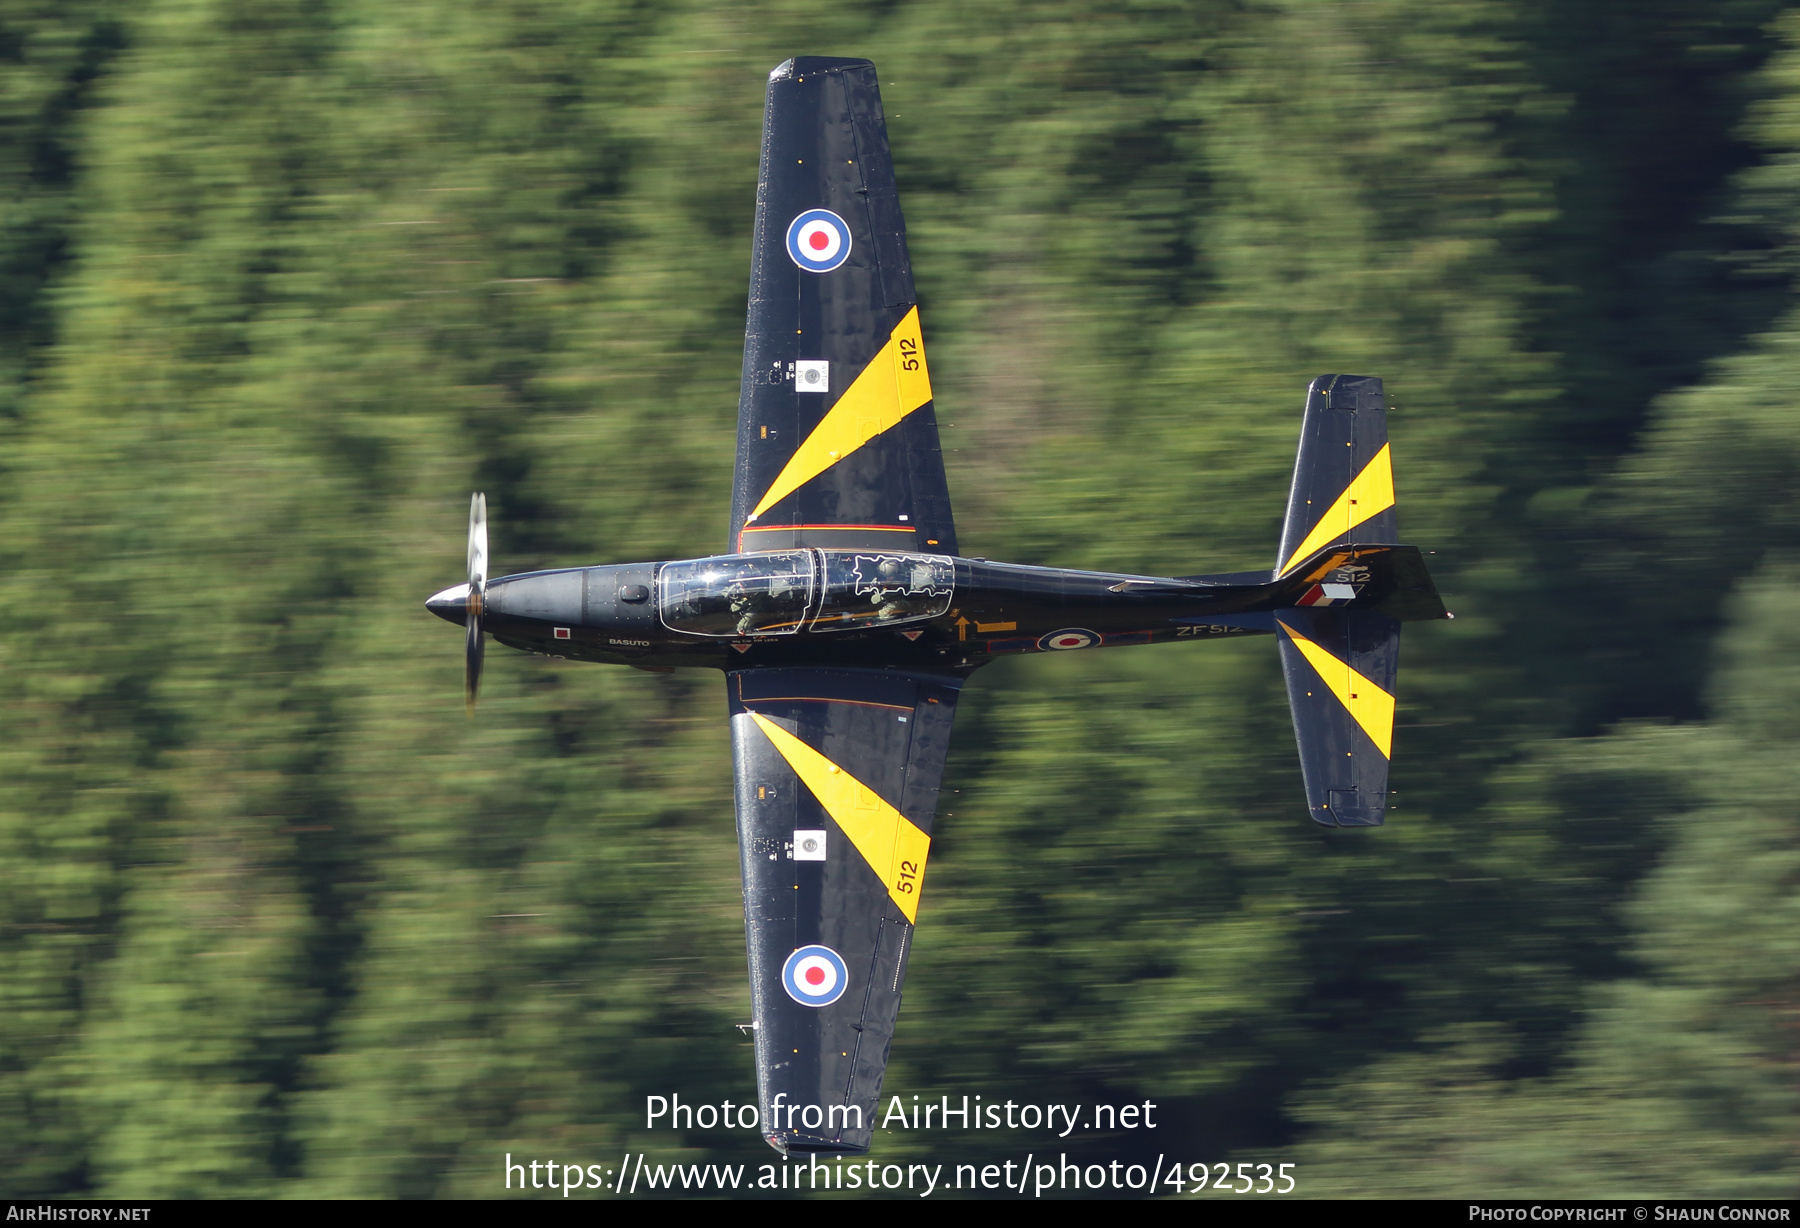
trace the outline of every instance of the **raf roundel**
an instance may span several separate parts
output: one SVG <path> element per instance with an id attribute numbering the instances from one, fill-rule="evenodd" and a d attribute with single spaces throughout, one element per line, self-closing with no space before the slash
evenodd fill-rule
<path id="1" fill-rule="evenodd" d="M 802 213 L 793 219 L 787 231 L 786 244 L 789 255 L 802 270 L 821 274 L 830 272 L 841 266 L 849 257 L 852 245 L 850 231 L 842 218 L 828 209 L 812 209 Z"/>
<path id="2" fill-rule="evenodd" d="M 822 1007 L 838 1001 L 847 988 L 847 967 L 837 952 L 823 945 L 810 945 L 795 950 L 787 959 L 782 971 L 783 985 L 790 997 L 804 1006 Z"/>
<path id="3" fill-rule="evenodd" d="M 1081 628 L 1067 628 L 1043 636 L 1038 642 L 1038 647 L 1042 650 L 1071 650 L 1091 647 L 1100 644 L 1101 636 L 1093 631 Z"/>

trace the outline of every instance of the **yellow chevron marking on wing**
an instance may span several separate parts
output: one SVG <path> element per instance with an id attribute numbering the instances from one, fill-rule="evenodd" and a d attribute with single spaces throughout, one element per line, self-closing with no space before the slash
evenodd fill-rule
<path id="1" fill-rule="evenodd" d="M 1386 444 L 1353 480 L 1283 565 L 1281 571 L 1283 576 L 1327 543 L 1395 504 L 1390 446 Z"/>
<path id="2" fill-rule="evenodd" d="M 888 893 L 910 922 L 915 922 L 918 901 L 931 838 L 876 793 L 802 740 L 753 710 L 750 715 L 887 887 Z"/>
<path id="3" fill-rule="evenodd" d="M 1390 758 L 1396 700 L 1393 696 L 1331 652 L 1301 635 L 1283 621 L 1281 625 L 1309 663 L 1375 744 L 1384 757 Z"/>
<path id="4" fill-rule="evenodd" d="M 752 523 L 767 509 L 933 399 L 916 305 L 894 329 L 886 342 L 799 447 L 751 513 L 746 524 Z"/>

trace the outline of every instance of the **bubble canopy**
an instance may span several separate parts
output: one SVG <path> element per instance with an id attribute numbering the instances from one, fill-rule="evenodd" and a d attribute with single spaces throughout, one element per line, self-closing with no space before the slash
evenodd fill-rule
<path id="1" fill-rule="evenodd" d="M 881 627 L 932 618 L 947 611 L 954 591 L 954 563 L 949 557 L 908 553 L 801 550 L 722 556 L 664 564 L 658 575 L 658 612 L 663 625 L 678 632 L 720 637 L 783 635 L 808 630 L 821 632 Z"/>
<path id="2" fill-rule="evenodd" d="M 948 610 L 954 590 L 954 563 L 949 557 L 921 554 L 819 551 L 826 579 L 819 608 L 811 624 L 813 630 L 824 631 L 887 625 L 937 617 Z"/>

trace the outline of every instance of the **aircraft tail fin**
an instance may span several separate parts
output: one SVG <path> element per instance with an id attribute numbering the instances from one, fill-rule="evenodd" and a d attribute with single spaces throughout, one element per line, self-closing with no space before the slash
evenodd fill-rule
<path id="1" fill-rule="evenodd" d="M 1274 577 L 1292 607 L 1276 611 L 1276 629 L 1311 816 L 1322 825 L 1341 827 L 1381 825 L 1388 804 L 1400 619 L 1444 617 L 1443 607 L 1416 548 L 1398 546 L 1395 499 L 1381 379 L 1327 374 L 1314 380 L 1307 391 L 1301 437 Z"/>
<path id="2" fill-rule="evenodd" d="M 1443 619 L 1448 616 L 1420 550 L 1414 546 L 1358 543 L 1328 546 L 1267 585 L 1271 608 L 1336 608 L 1375 609 L 1401 622 Z"/>

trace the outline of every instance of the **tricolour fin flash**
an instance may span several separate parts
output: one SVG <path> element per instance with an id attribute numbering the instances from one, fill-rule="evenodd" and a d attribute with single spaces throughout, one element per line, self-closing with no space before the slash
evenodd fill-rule
<path id="1" fill-rule="evenodd" d="M 1336 827 L 1381 825 L 1388 803 L 1388 779 L 1395 718 L 1395 687 L 1401 620 L 1445 617 L 1442 606 L 1418 550 L 1398 544 L 1393 476 L 1381 379 L 1327 374 L 1313 380 L 1307 391 L 1300 442 L 1273 582 L 1278 604 L 1276 630 L 1310 812 L 1317 823 Z"/>

